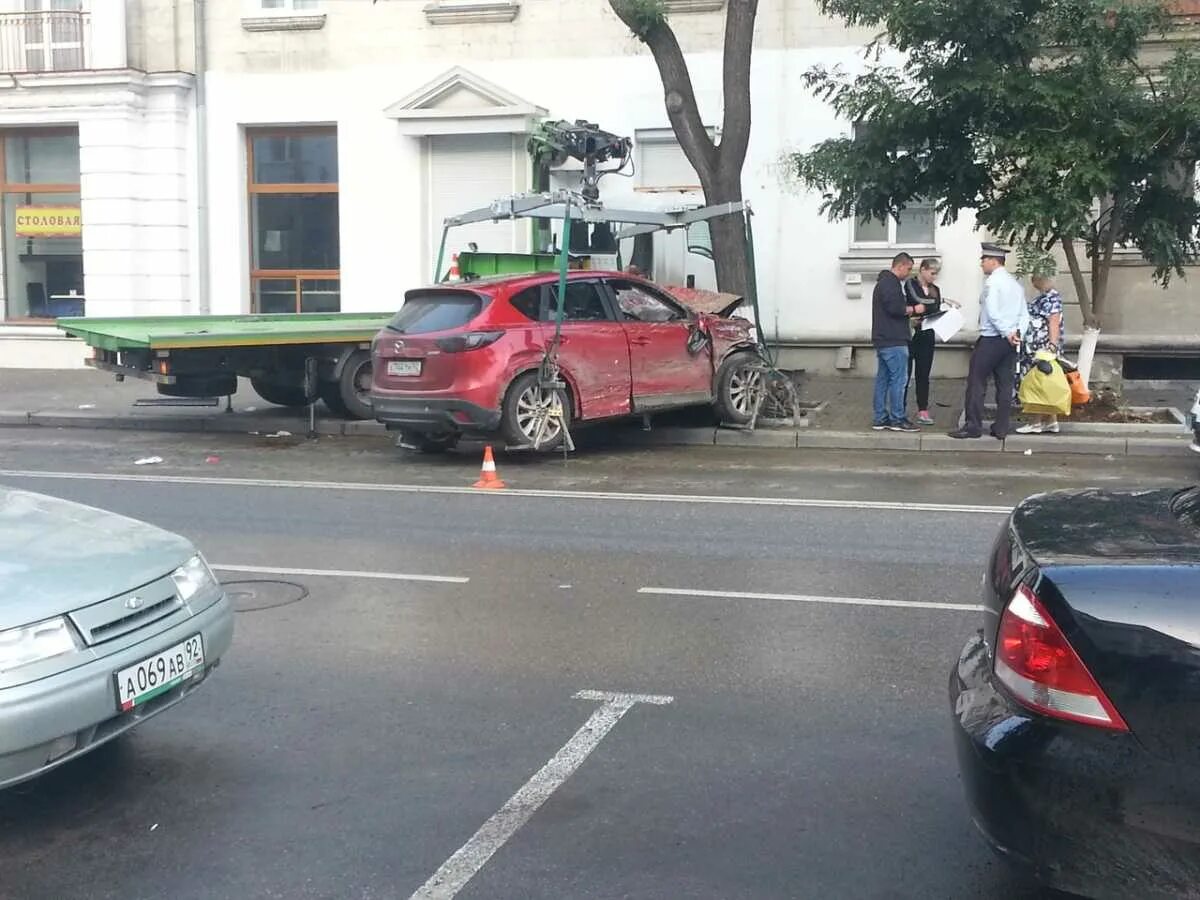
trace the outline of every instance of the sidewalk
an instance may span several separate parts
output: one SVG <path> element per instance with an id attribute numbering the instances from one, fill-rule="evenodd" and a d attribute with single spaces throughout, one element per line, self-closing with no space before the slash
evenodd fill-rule
<path id="1" fill-rule="evenodd" d="M 829 377 L 805 379 L 801 398 L 826 404 L 795 427 L 761 427 L 752 432 L 715 426 L 704 410 L 688 410 L 656 417 L 651 432 L 633 426 L 612 429 L 624 442 L 645 446 L 661 445 L 750 447 L 782 449 L 885 450 L 904 452 L 971 452 L 1122 456 L 1188 455 L 1191 435 L 1181 426 L 1082 426 L 1064 422 L 1064 433 L 1057 436 L 1013 436 L 1003 442 L 987 437 L 973 441 L 955 441 L 945 433 L 956 426 L 965 385 L 958 379 L 935 380 L 933 394 L 938 425 L 915 435 L 871 431 L 871 385 L 870 379 Z M 231 413 L 224 406 L 143 406 L 136 402 L 162 400 L 151 383 L 135 380 L 118 383 L 108 374 L 91 371 L 0 370 L 0 426 L 137 430 L 177 432 L 308 435 L 309 415 L 265 403 L 246 384 L 233 400 Z M 1183 384 L 1132 389 L 1127 393 L 1133 404 L 1188 408 L 1191 388 Z M 318 403 L 314 432 L 321 435 L 384 436 L 384 426 L 375 422 L 349 422 L 326 414 Z"/>

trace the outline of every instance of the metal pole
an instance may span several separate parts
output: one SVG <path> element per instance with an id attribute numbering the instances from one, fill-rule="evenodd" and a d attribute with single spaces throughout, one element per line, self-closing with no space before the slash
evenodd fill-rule
<path id="1" fill-rule="evenodd" d="M 775 369 L 775 361 L 767 344 L 762 326 L 757 287 L 756 265 L 751 212 L 747 210 L 744 214 L 746 241 L 747 275 L 747 292 L 753 309 L 757 334 L 763 353 L 771 367 Z"/>
<path id="2" fill-rule="evenodd" d="M 442 268 L 444 261 L 445 252 L 449 229 L 449 226 L 444 225 L 433 278 L 433 283 L 439 283 L 441 279 Z"/>
<path id="3" fill-rule="evenodd" d="M 560 341 L 562 324 L 564 318 L 565 300 L 565 294 L 568 270 L 571 215 L 571 204 L 567 203 L 564 210 L 562 239 L 560 249 L 558 289 L 558 299 L 555 328 L 555 334 L 552 346 L 553 353 L 557 353 Z"/>

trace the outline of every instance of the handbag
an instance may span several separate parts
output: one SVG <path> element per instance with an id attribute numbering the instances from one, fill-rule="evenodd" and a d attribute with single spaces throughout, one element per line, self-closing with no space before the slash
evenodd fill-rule
<path id="1" fill-rule="evenodd" d="M 1082 406 L 1088 404 L 1091 398 L 1090 392 L 1084 383 L 1077 369 L 1066 372 L 1066 378 L 1070 389 L 1072 406 Z"/>
<path id="2" fill-rule="evenodd" d="M 1059 415 L 1069 415 L 1072 408 L 1072 393 L 1066 376 L 1054 353 L 1043 349 L 1035 354 L 1035 363 L 1026 374 L 1020 383 L 1019 398 L 1023 411 L 1030 414 Z M 1048 367 L 1050 372 L 1043 371 Z"/>

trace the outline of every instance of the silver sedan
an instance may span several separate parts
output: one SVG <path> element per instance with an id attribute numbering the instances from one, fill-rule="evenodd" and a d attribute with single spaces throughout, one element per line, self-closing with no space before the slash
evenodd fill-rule
<path id="1" fill-rule="evenodd" d="M 25 781 L 99 746 L 180 701 L 206 679 L 231 644 L 233 612 L 224 591 L 197 550 L 184 538 L 132 519 L 66 501 L 0 486 L 0 789 Z"/>

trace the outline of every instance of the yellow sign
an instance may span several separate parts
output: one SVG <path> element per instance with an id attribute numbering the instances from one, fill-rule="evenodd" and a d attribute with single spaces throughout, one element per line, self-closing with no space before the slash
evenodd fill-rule
<path id="1" fill-rule="evenodd" d="M 79 206 L 39 206 L 28 205 L 15 207 L 15 235 L 20 238 L 81 238 L 81 212 Z"/>

